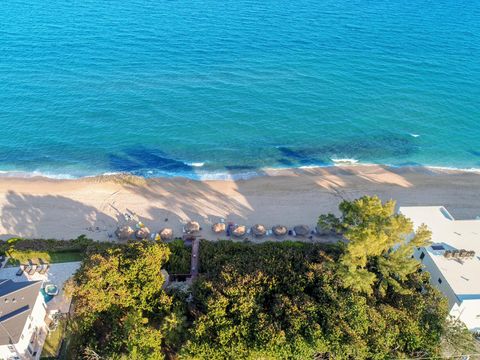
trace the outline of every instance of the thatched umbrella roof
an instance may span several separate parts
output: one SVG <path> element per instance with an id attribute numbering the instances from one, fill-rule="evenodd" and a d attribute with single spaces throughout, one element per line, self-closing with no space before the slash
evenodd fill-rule
<path id="1" fill-rule="evenodd" d="M 310 228 L 306 225 L 298 225 L 294 227 L 294 232 L 295 230 L 296 235 L 301 236 L 305 236 L 309 234 L 310 230 Z"/>
<path id="2" fill-rule="evenodd" d="M 169 228 L 163 228 L 159 233 L 161 239 L 164 240 L 171 240 L 173 237 L 173 229 Z"/>
<path id="3" fill-rule="evenodd" d="M 245 235 L 246 231 L 246 226 L 242 225 L 236 225 L 232 231 L 232 234 L 235 236 L 240 237 L 244 235 Z"/>
<path id="4" fill-rule="evenodd" d="M 189 234 L 192 234 L 199 231 L 200 230 L 200 226 L 198 222 L 194 221 L 190 221 L 186 223 L 184 227 L 185 232 Z"/>
<path id="5" fill-rule="evenodd" d="M 217 234 L 225 231 L 226 229 L 226 224 L 224 223 L 216 223 L 212 225 L 212 231 Z"/>
<path id="6" fill-rule="evenodd" d="M 266 233 L 266 229 L 264 225 L 260 224 L 256 224 L 250 229 L 252 229 L 252 233 L 256 236 L 261 237 L 259 236 L 264 236 Z"/>
<path id="7" fill-rule="evenodd" d="M 121 226 L 123 227 L 118 227 L 115 232 L 115 234 L 119 240 L 127 240 L 133 235 L 135 231 L 129 226 Z"/>
<path id="8" fill-rule="evenodd" d="M 143 228 L 138 229 L 135 234 L 136 238 L 141 240 L 149 238 L 150 232 L 149 228 L 145 227 L 141 227 Z"/>
<path id="9" fill-rule="evenodd" d="M 276 225 L 272 227 L 272 229 L 273 233 L 277 236 L 282 236 L 286 235 L 288 231 L 287 227 L 286 227 L 282 225 Z"/>

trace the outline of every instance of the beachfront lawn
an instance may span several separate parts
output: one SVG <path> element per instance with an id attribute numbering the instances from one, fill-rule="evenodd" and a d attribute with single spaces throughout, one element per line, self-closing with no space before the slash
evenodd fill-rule
<path id="1" fill-rule="evenodd" d="M 7 266 L 17 266 L 21 264 L 27 264 L 28 260 L 32 260 L 33 263 L 38 264 L 40 263 L 40 259 L 46 263 L 59 263 L 79 261 L 83 260 L 84 254 L 80 252 L 76 251 L 68 252 L 52 252 L 28 250 L 20 251 L 13 249 L 7 251 L 7 255 L 10 257 L 8 261 Z"/>
<path id="2" fill-rule="evenodd" d="M 56 358 L 57 354 L 63 338 L 64 334 L 64 325 L 62 321 L 58 325 L 57 329 L 51 332 L 47 335 L 41 355 L 41 359 Z"/>
<path id="3" fill-rule="evenodd" d="M 32 239 L 12 238 L 6 241 L 0 241 L 0 253 L 4 252 L 9 258 L 7 265 L 13 266 L 17 266 L 21 264 L 27 264 L 29 259 L 38 264 L 41 258 L 45 263 L 62 263 L 66 262 L 81 261 L 89 251 L 100 251 L 108 247 L 113 246 L 113 243 L 105 242 L 100 243 L 87 238 L 83 234 L 76 239 L 68 240 L 40 239 Z"/>

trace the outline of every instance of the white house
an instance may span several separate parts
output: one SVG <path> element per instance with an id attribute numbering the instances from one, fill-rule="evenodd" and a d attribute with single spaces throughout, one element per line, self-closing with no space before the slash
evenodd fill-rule
<path id="1" fill-rule="evenodd" d="M 442 206 L 432 206 L 422 207 L 401 207 L 398 211 L 412 220 L 416 229 L 423 223 L 432 231 L 432 242 L 429 246 L 416 249 L 414 256 L 422 262 L 425 268 L 431 275 L 431 283 L 442 291 L 449 301 L 450 314 L 461 320 L 472 331 L 480 331 L 480 220 L 455 220 L 451 214 Z"/>
<path id="2" fill-rule="evenodd" d="M 46 313 L 46 307 L 43 296 L 40 291 L 42 285 L 42 281 L 25 281 L 15 282 L 11 280 L 4 280 L 0 279 L 0 360 L 11 360 L 38 359 L 41 352 L 40 338 L 46 330 L 44 321 Z"/>

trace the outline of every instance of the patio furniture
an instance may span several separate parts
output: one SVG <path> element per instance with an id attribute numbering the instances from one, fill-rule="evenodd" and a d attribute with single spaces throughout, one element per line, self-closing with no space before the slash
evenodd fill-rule
<path id="1" fill-rule="evenodd" d="M 29 276 L 30 275 L 33 275 L 36 271 L 37 265 L 34 264 L 30 266 L 30 271 L 28 271 Z"/>
<path id="2" fill-rule="evenodd" d="M 22 265 L 20 265 L 18 271 L 16 272 L 16 276 L 21 276 L 23 274 L 24 270 L 24 266 Z"/>
<path id="3" fill-rule="evenodd" d="M 49 264 L 43 264 L 41 271 L 39 273 L 43 275 L 44 274 L 49 270 L 50 266 Z"/>

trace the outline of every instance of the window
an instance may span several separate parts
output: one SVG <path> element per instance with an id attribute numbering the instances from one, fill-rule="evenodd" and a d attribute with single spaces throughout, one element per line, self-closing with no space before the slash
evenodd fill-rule
<path id="1" fill-rule="evenodd" d="M 438 278 L 438 283 L 441 284 L 442 282 L 441 278 Z"/>
<path id="2" fill-rule="evenodd" d="M 425 256 L 425 254 L 423 251 L 420 256 L 420 260 L 423 260 Z"/>
<path id="3" fill-rule="evenodd" d="M 445 248 L 441 245 L 433 245 L 430 247 L 434 250 L 438 251 L 445 250 Z"/>

